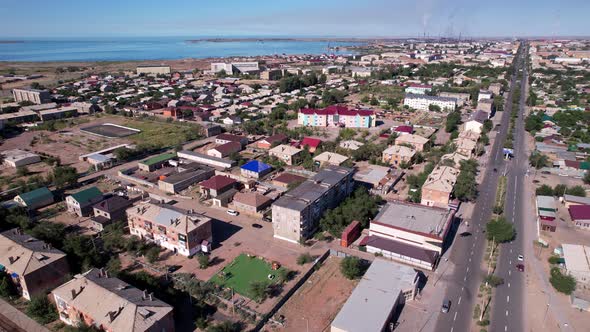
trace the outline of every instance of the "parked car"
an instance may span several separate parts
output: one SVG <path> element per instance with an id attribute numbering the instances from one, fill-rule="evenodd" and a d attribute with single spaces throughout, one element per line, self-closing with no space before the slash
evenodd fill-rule
<path id="1" fill-rule="evenodd" d="M 234 216 L 238 216 L 240 214 L 237 211 L 233 210 L 227 210 L 227 214 Z"/>
<path id="2" fill-rule="evenodd" d="M 524 261 L 524 256 L 521 254 L 517 256 L 518 261 Z"/>
<path id="3" fill-rule="evenodd" d="M 517 264 L 516 267 L 518 271 L 523 272 L 524 272 L 525 267 L 524 266 L 523 264 Z"/>
<path id="4" fill-rule="evenodd" d="M 259 229 L 264 227 L 263 226 L 259 224 L 255 223 L 251 225 L 253 226 L 252 227 Z"/>

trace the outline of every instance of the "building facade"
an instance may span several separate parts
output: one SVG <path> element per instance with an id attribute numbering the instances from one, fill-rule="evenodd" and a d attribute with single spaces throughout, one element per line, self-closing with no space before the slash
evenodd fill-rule
<path id="1" fill-rule="evenodd" d="M 51 102 L 51 97 L 50 93 L 46 90 L 28 89 L 13 89 L 13 97 L 15 102 L 19 103 L 24 101 L 28 101 L 35 104 L 40 104 L 47 103 Z"/>
<path id="2" fill-rule="evenodd" d="M 429 110 L 429 105 L 434 105 L 439 106 L 441 110 L 449 112 L 455 110 L 457 103 L 457 98 L 442 97 L 414 94 L 406 94 L 404 101 L 404 106 L 408 106 L 408 107 L 413 109 L 425 111 Z"/>
<path id="3" fill-rule="evenodd" d="M 323 109 L 301 109 L 298 114 L 298 124 L 303 126 L 324 127 L 336 127 L 359 128 L 370 128 L 375 126 L 376 120 L 376 114 L 371 110 L 351 110 L 346 107 L 333 105 Z"/>
<path id="4" fill-rule="evenodd" d="M 212 235 L 211 219 L 192 210 L 184 210 L 169 205 L 146 203 L 141 204 L 127 209 L 127 215 L 130 233 L 148 241 L 152 242 L 164 248 L 185 256 L 192 256 L 199 252 L 207 252 L 211 251 Z"/>
<path id="5" fill-rule="evenodd" d="M 310 237 L 317 228 L 321 217 L 325 210 L 335 207 L 343 200 L 350 195 L 354 187 L 353 178 L 354 170 L 349 168 L 334 166 L 328 166 L 309 179 L 274 202 L 272 206 L 272 217 L 273 221 L 274 237 L 280 239 L 295 243 L 297 243 Z"/>

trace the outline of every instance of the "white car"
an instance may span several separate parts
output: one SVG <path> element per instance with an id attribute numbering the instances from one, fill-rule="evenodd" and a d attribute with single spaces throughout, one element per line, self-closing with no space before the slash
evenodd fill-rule
<path id="1" fill-rule="evenodd" d="M 517 261 L 524 261 L 524 256 L 522 255 L 518 255 L 517 259 L 519 260 Z"/>
<path id="2" fill-rule="evenodd" d="M 237 216 L 239 213 L 237 211 L 233 210 L 227 210 L 227 214 L 234 216 Z"/>

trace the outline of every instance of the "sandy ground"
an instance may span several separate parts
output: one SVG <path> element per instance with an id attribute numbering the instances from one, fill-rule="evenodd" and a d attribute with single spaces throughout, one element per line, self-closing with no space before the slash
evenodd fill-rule
<path id="1" fill-rule="evenodd" d="M 352 292 L 358 281 L 352 281 L 345 278 L 341 273 L 339 268 L 340 258 L 329 256 L 318 271 L 313 274 L 303 286 L 292 296 L 275 316 L 277 317 L 281 315 L 285 317 L 284 327 L 270 327 L 269 331 L 283 331 L 287 332 L 308 331 L 325 331 L 329 329 L 331 323 Z"/>

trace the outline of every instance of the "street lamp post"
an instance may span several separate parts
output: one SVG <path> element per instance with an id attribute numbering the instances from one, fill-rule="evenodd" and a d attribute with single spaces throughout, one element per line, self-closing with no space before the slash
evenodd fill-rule
<path id="1" fill-rule="evenodd" d="M 306 321 L 306 331 L 309 332 L 309 320 L 307 318 L 303 317 L 301 318 Z"/>

